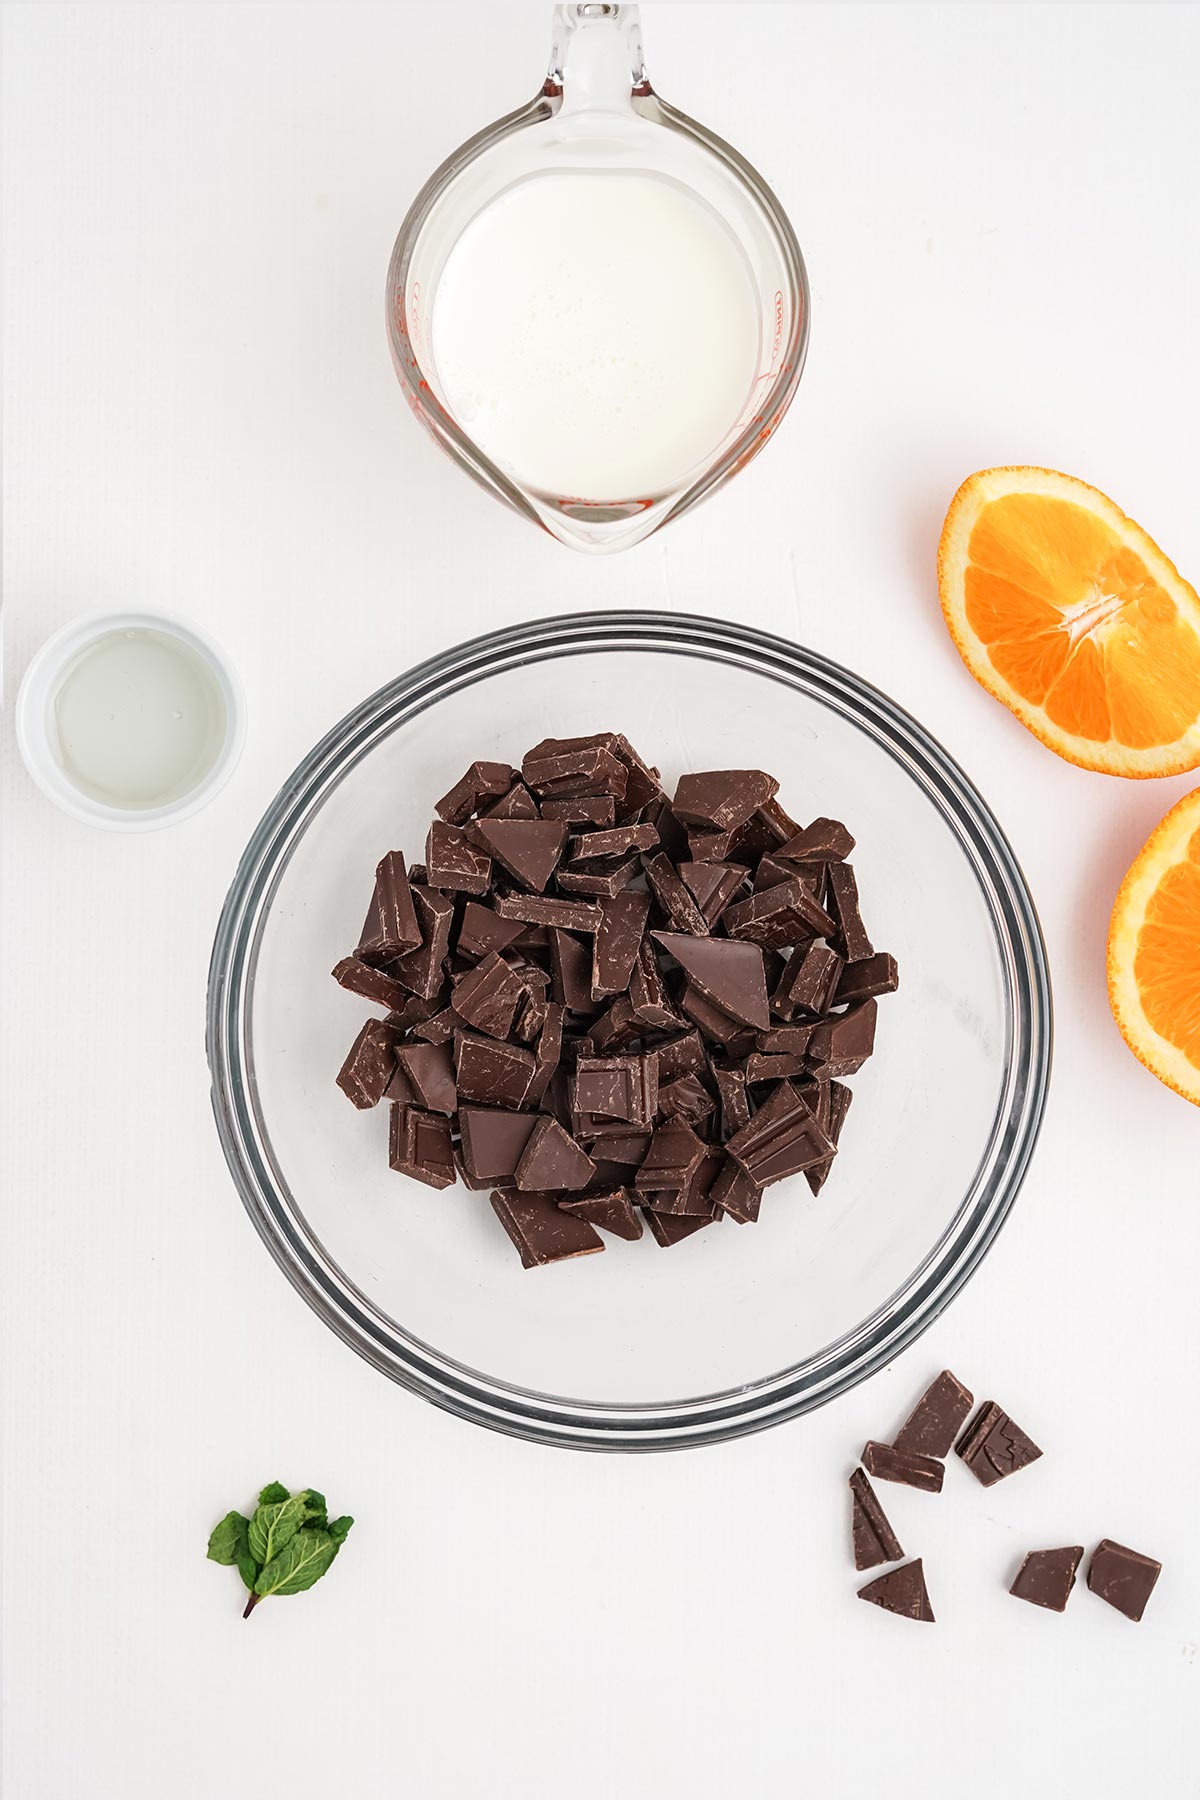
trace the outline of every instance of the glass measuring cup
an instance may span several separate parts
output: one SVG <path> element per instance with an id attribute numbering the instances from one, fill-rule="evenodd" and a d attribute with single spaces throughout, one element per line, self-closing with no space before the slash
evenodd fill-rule
<path id="1" fill-rule="evenodd" d="M 803 369 L 809 326 L 809 288 L 798 242 L 780 203 L 759 175 L 729 144 L 655 95 L 645 72 L 638 6 L 621 4 L 557 5 L 548 75 L 537 98 L 468 139 L 436 170 L 415 199 L 395 244 L 387 278 L 387 327 L 394 366 L 414 412 L 446 452 L 480 484 L 567 545 L 596 553 L 631 546 L 717 489 L 763 449 L 790 403 Z M 618 460 L 587 480 L 558 484 L 512 458 L 453 393 L 438 360 L 437 309 L 447 267 L 467 233 L 497 204 L 552 191 L 530 185 L 545 176 L 572 176 L 577 185 L 553 190 L 572 201 L 596 191 L 577 182 L 606 182 L 608 191 L 636 200 L 649 178 L 671 207 L 684 207 L 736 263 L 747 286 L 737 346 L 741 401 L 729 406 L 706 442 L 695 436 L 675 444 L 658 473 L 642 457 L 624 492 Z M 686 310 L 711 301 L 706 284 L 692 278 L 676 296 L 679 320 L 692 326 L 693 363 L 685 372 L 701 401 L 713 382 L 729 389 L 728 345 L 703 318 L 688 319 Z M 552 433 L 559 396 L 553 379 L 522 395 L 513 342 L 497 329 L 493 349 L 520 404 Z M 652 352 L 644 407 L 635 387 L 622 395 L 628 442 L 642 444 L 655 427 Z M 628 345 L 603 341 L 621 329 L 594 311 L 580 335 L 580 353 L 603 363 L 610 349 L 621 362 Z M 547 326 L 562 332 L 571 322 L 543 314 L 528 334 L 535 345 Z M 537 286 L 536 255 L 518 267 L 519 285 Z M 546 243 L 556 234 L 555 208 L 547 206 Z M 636 381 L 636 363 L 625 369 L 626 381 Z M 614 177 L 631 185 L 614 190 Z"/>

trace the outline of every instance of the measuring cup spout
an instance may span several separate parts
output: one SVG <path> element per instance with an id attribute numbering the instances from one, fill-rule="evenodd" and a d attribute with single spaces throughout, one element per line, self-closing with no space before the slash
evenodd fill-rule
<path id="1" fill-rule="evenodd" d="M 543 93 L 548 99 L 560 101 L 560 112 L 630 112 L 633 98 L 652 94 L 644 66 L 639 6 L 624 4 L 559 4 L 554 11 L 550 60 Z"/>

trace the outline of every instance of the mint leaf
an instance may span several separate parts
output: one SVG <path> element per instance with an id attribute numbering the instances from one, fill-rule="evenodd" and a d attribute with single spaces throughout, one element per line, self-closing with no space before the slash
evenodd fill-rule
<path id="1" fill-rule="evenodd" d="M 246 1546 L 238 1555 L 236 1559 L 239 1572 L 245 1586 L 253 1596 L 255 1584 L 259 1571 L 260 1565 Z"/>
<path id="2" fill-rule="evenodd" d="M 352 1516 L 342 1516 L 329 1524 L 328 1529 L 329 1533 L 336 1541 L 340 1545 L 345 1539 L 354 1522 Z"/>
<path id="3" fill-rule="evenodd" d="M 248 1531 L 248 1544 L 250 1552 L 261 1566 L 269 1562 L 281 1552 L 305 1521 L 307 1512 L 305 1495 L 298 1495 L 279 1502 L 259 1505 L 250 1521 Z"/>
<path id="4" fill-rule="evenodd" d="M 233 1565 L 242 1551 L 246 1549 L 249 1521 L 237 1511 L 231 1511 L 213 1530 L 208 1541 L 207 1557 L 222 1565 Z"/>
<path id="5" fill-rule="evenodd" d="M 261 1569 L 255 1584 L 255 1593 L 260 1599 L 272 1596 L 286 1597 L 306 1591 L 327 1571 L 340 1549 L 341 1539 L 336 1538 L 328 1531 L 305 1527 L 298 1531 L 280 1553 Z"/>
<path id="6" fill-rule="evenodd" d="M 262 1489 L 258 1497 L 258 1504 L 261 1506 L 281 1503 L 289 1498 L 289 1490 L 278 1482 L 273 1482 Z"/>
<path id="7" fill-rule="evenodd" d="M 325 1528 L 327 1524 L 327 1504 L 324 1496 L 315 1490 L 305 1490 L 296 1497 L 305 1502 L 305 1515 L 303 1523 L 312 1525 L 318 1528 Z"/>

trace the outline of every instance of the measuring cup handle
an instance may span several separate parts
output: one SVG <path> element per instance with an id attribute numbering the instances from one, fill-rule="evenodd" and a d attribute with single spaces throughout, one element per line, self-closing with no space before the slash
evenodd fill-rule
<path id="1" fill-rule="evenodd" d="M 648 96 L 652 91 L 644 66 L 639 6 L 624 4 L 559 4 L 554 11 L 550 60 L 543 92 L 548 98 L 561 100 L 561 111 L 629 112 L 634 97 Z"/>

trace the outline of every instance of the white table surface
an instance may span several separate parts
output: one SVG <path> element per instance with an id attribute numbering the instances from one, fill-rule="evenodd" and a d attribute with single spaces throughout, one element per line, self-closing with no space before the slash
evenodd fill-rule
<path id="1" fill-rule="evenodd" d="M 794 217 L 814 282 L 813 350 L 797 403 L 769 452 L 716 501 L 626 556 L 591 561 L 565 551 L 473 489 L 414 427 L 389 369 L 380 309 L 392 236 L 419 182 L 452 146 L 540 84 L 548 5 L 106 5 L 5 9 L 5 622 L 7 698 L 39 641 L 82 608 L 165 604 L 208 625 L 237 658 L 249 694 L 250 734 L 240 771 L 212 810 L 172 832 L 127 840 L 74 825 L 39 797 L 4 737 L 4 1791 L 9 1800 L 326 1800 L 772 1795 L 1193 1796 L 1200 1661 L 1196 1113 L 1137 1067 L 1109 1020 L 1102 969 L 1107 915 L 1120 873 L 1187 780 L 1124 785 L 1060 763 L 970 682 L 942 629 L 932 565 L 939 524 L 958 480 L 983 464 L 1034 461 L 1074 471 L 1112 493 L 1193 577 L 1199 568 L 1195 70 L 1200 12 L 1190 7 L 646 6 L 647 61 L 657 87 L 745 150 Z M 615 605 L 709 611 L 791 635 L 850 663 L 916 711 L 966 765 L 1008 829 L 1041 909 L 1057 991 L 1057 1060 L 1047 1124 L 1028 1187 L 983 1270 L 927 1337 L 873 1381 L 812 1417 L 727 1448 L 654 1458 L 596 1458 L 535 1448 L 465 1426 L 387 1383 L 331 1336 L 268 1261 L 234 1197 L 209 1117 L 201 1009 L 212 927 L 239 850 L 278 783 L 324 729 L 387 675 L 479 629 L 566 609 Z M 939 1624 L 919 1631 L 855 1603 L 844 1479 L 866 1435 L 887 1434 L 943 1362 L 1023 1419 L 1047 1449 L 1036 1469 L 989 1493 L 952 1466 L 942 1500 L 885 1490 L 906 1546 L 924 1553 Z M 270 1477 L 318 1485 L 360 1521 L 334 1574 L 306 1598 L 240 1623 L 237 1577 L 203 1560 L 210 1524 Z M 1062 1619 L 1013 1602 L 1004 1591 L 1023 1550 L 1110 1535 L 1163 1559 L 1160 1589 L 1137 1629 L 1080 1588 Z"/>

